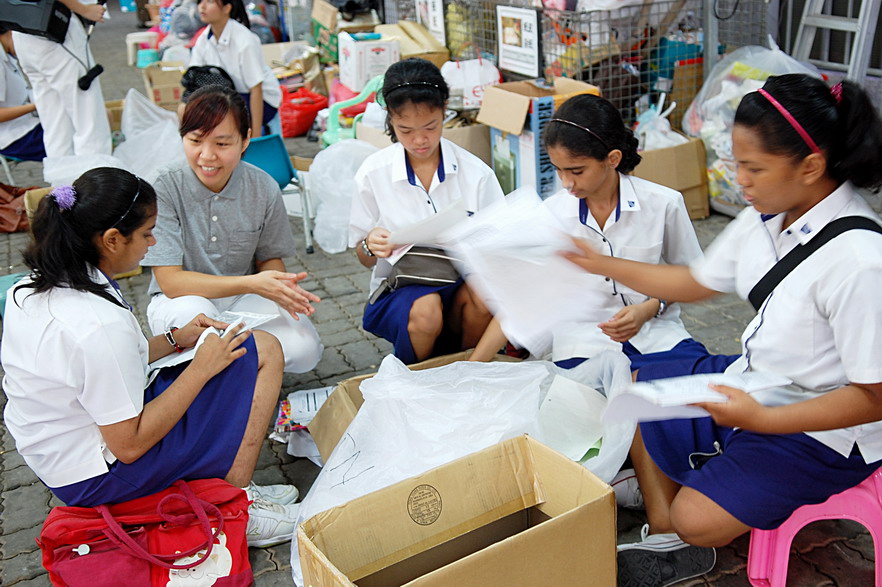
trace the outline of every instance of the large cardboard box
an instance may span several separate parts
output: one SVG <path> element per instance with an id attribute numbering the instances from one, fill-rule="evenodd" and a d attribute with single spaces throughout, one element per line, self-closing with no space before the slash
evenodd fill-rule
<path id="1" fill-rule="evenodd" d="M 182 76 L 185 69 L 183 62 L 177 61 L 173 62 L 156 62 L 142 69 L 146 93 L 152 102 L 165 109 L 176 111 L 184 90 L 180 82 Z"/>
<path id="2" fill-rule="evenodd" d="M 706 168 L 706 153 L 702 139 L 690 138 L 687 143 L 672 147 L 641 152 L 642 160 L 632 173 L 635 177 L 640 177 L 679 191 L 683 194 L 690 219 L 700 219 L 709 216 L 708 178 Z"/>
<path id="3" fill-rule="evenodd" d="M 384 75 L 388 67 L 400 59 L 399 40 L 382 38 L 378 40 L 357 40 L 347 32 L 340 32 L 339 37 L 339 52 L 340 82 L 354 92 L 360 92 L 373 77 Z"/>
<path id="4" fill-rule="evenodd" d="M 449 50 L 420 24 L 412 21 L 400 21 L 396 24 L 377 25 L 374 30 L 385 38 L 396 38 L 400 44 L 401 59 L 416 57 L 426 59 L 440 68 L 449 60 Z"/>
<path id="5" fill-rule="evenodd" d="M 345 433 L 349 425 L 364 402 L 360 389 L 361 382 L 374 376 L 372 373 L 350 378 L 340 382 L 309 424 L 308 428 L 323 460 L 327 461 L 331 453 Z M 433 358 L 408 366 L 411 370 L 421 370 L 443 366 L 458 361 L 465 360 L 470 356 L 471 350 Z M 503 355 L 497 355 L 493 360 L 504 361 L 516 361 L 517 359 Z"/>
<path id="6" fill-rule="evenodd" d="M 336 63 L 339 57 L 338 46 L 338 33 L 343 31 L 348 32 L 364 32 L 373 31 L 374 27 L 381 23 L 376 11 L 366 14 L 355 15 L 351 21 L 344 20 L 336 7 L 325 0 L 314 0 L 311 16 L 312 24 L 312 29 L 315 46 L 319 47 L 322 63 Z"/>
<path id="7" fill-rule="evenodd" d="M 485 587 L 491 585 L 589 585 L 596 587 L 616 585 L 616 508 L 613 490 L 585 468 L 525 435 L 517 437 L 316 515 L 298 526 L 298 545 L 305 586 L 324 587 L 353 586 Z"/>
<path id="8" fill-rule="evenodd" d="M 110 126 L 112 132 L 117 131 L 121 131 L 121 123 L 125 100 L 114 100 L 112 101 L 105 101 L 105 106 Z"/>
<path id="9" fill-rule="evenodd" d="M 509 82 L 485 88 L 484 98 L 477 120 L 491 127 L 491 143 L 493 168 L 505 194 L 523 186 L 532 185 L 543 198 L 553 194 L 559 187 L 559 181 L 541 141 L 542 132 L 558 106 L 571 96 L 586 93 L 600 95 L 600 88 L 580 81 L 558 77 L 551 88 L 543 86 L 533 81 Z"/>
<path id="10" fill-rule="evenodd" d="M 482 124 L 473 124 L 467 126 L 452 128 L 445 128 L 442 132 L 443 137 L 471 152 L 477 156 L 488 165 L 491 165 L 490 128 Z M 379 148 L 383 148 L 392 144 L 390 139 L 383 130 L 372 127 L 359 122 L 356 126 L 356 138 L 367 142 Z"/>

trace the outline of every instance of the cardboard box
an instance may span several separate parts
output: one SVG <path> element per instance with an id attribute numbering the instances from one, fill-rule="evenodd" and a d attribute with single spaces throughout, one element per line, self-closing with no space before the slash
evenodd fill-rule
<path id="1" fill-rule="evenodd" d="M 383 38 L 396 38 L 400 44 L 401 59 L 416 57 L 426 59 L 440 68 L 450 59 L 449 50 L 419 23 L 408 21 L 400 21 L 396 24 L 387 24 L 375 26 L 375 32 L 382 34 Z"/>
<path id="2" fill-rule="evenodd" d="M 111 101 L 106 101 L 105 103 L 108 119 L 112 132 L 117 131 L 121 131 L 121 122 L 124 105 L 124 100 L 115 100 Z"/>
<path id="3" fill-rule="evenodd" d="M 527 436 L 519 436 L 316 515 L 298 526 L 298 546 L 305 585 L 317 587 L 348 586 L 370 587 L 383 585 L 483 587 L 490 585 L 589 585 L 600 587 L 616 585 L 616 508 L 613 490 L 586 469 Z"/>
<path id="4" fill-rule="evenodd" d="M 360 389 L 361 382 L 374 376 L 374 374 L 368 374 L 350 378 L 340 382 L 309 424 L 308 428 L 323 460 L 327 461 L 331 453 L 345 433 L 349 425 L 364 402 Z M 420 370 L 438 367 L 458 361 L 465 360 L 470 356 L 471 351 L 467 351 L 433 358 L 408 366 L 412 370 Z M 497 355 L 493 360 L 502 361 L 517 361 L 517 359 L 503 355 Z"/>
<path id="5" fill-rule="evenodd" d="M 454 128 L 445 128 L 442 132 L 442 136 L 476 155 L 489 166 L 491 165 L 490 128 L 482 124 L 472 124 L 472 125 Z M 392 144 L 390 139 L 383 130 L 372 127 L 359 122 L 356 126 L 356 138 L 367 142 L 379 148 L 383 148 Z"/>
<path id="6" fill-rule="evenodd" d="M 183 62 L 176 61 L 174 62 L 156 62 L 142 69 L 145 85 L 146 94 L 151 101 L 161 107 L 169 110 L 176 111 L 184 90 L 180 83 L 185 67 Z"/>
<path id="7" fill-rule="evenodd" d="M 360 92 L 373 77 L 384 75 L 390 65 L 400 60 L 400 48 L 397 40 L 383 38 L 379 40 L 369 41 L 358 41 L 346 32 L 340 32 L 339 37 L 339 50 L 340 82 L 354 92 Z"/>
<path id="8" fill-rule="evenodd" d="M 532 81 L 509 82 L 486 87 L 482 104 L 477 120 L 492 128 L 490 136 L 493 168 L 505 194 L 521 186 L 532 185 L 543 198 L 552 194 L 560 188 L 557 175 L 541 143 L 542 132 L 558 106 L 571 96 L 586 93 L 600 95 L 600 90 L 596 86 L 567 78 L 554 78 L 553 88 L 543 87 Z"/>
<path id="9" fill-rule="evenodd" d="M 709 216 L 708 178 L 706 168 L 706 152 L 702 140 L 697 138 L 689 138 L 689 142 L 681 145 L 660 149 L 640 152 L 642 161 L 632 173 L 634 176 L 649 180 L 673 189 L 680 191 L 683 195 L 690 218 L 695 220 Z"/>
<path id="10" fill-rule="evenodd" d="M 311 16 L 312 24 L 312 29 L 315 46 L 320 49 L 322 63 L 336 63 L 339 57 L 338 46 L 338 32 L 366 32 L 373 31 L 374 27 L 381 23 L 376 11 L 366 14 L 355 15 L 351 21 L 344 20 L 336 7 L 325 0 L 314 0 Z"/>

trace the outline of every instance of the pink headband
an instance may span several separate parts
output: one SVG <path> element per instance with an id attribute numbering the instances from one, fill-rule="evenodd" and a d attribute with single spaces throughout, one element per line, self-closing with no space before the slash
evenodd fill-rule
<path id="1" fill-rule="evenodd" d="M 764 89 L 761 88 L 756 91 L 766 98 L 781 114 L 804 141 L 809 148 L 815 153 L 820 153 L 821 151 L 817 145 L 808 133 L 789 111 Z"/>

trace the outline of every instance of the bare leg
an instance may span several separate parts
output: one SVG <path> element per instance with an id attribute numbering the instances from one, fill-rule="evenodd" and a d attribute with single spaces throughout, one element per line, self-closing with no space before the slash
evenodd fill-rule
<path id="1" fill-rule="evenodd" d="M 644 500 L 650 531 L 653 534 L 672 532 L 674 530 L 671 519 L 671 507 L 680 490 L 681 486 L 666 476 L 654 462 L 646 450 L 639 427 L 636 430 L 630 453 L 631 458 Z"/>
<path id="2" fill-rule="evenodd" d="M 436 293 L 432 293 L 417 299 L 413 304 L 409 313 L 408 332 L 414 352 L 419 362 L 430 356 L 436 341 L 443 328 L 443 308 L 440 295 Z"/>
<path id="3" fill-rule="evenodd" d="M 492 320 L 493 316 L 481 300 L 468 285 L 463 284 L 456 292 L 453 306 L 448 321 L 452 330 L 461 335 L 461 349 L 468 349 L 476 346 Z"/>
<path id="4" fill-rule="evenodd" d="M 677 493 L 670 510 L 670 519 L 676 532 L 683 541 L 696 546 L 717 547 L 728 545 L 734 539 L 748 531 L 750 527 L 742 523 L 705 495 L 691 488 L 684 487 Z"/>
<path id="5" fill-rule="evenodd" d="M 284 362 L 281 346 L 275 337 L 263 331 L 253 331 L 258 354 L 258 369 L 251 410 L 244 435 L 233 463 L 225 478 L 227 482 L 237 487 L 246 487 L 251 480 L 270 420 L 273 416 L 279 400 Z"/>

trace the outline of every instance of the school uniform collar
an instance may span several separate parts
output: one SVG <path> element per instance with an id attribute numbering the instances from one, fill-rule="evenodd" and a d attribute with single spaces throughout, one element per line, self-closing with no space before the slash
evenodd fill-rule
<path id="1" fill-rule="evenodd" d="M 225 26 L 223 31 L 219 37 L 215 37 L 210 26 L 206 32 L 207 38 L 210 41 L 214 41 L 216 45 L 229 46 L 230 42 L 231 42 L 232 30 L 235 25 L 240 23 L 231 18 Z"/>
<path id="2" fill-rule="evenodd" d="M 841 211 L 848 205 L 854 194 L 853 188 L 849 182 L 845 182 L 830 194 L 787 227 L 783 227 L 784 214 L 768 215 L 761 215 L 761 219 L 772 234 L 795 238 L 799 244 L 806 244 L 827 224 L 840 216 Z"/>
<path id="3" fill-rule="evenodd" d="M 619 173 L 619 197 L 614 216 L 616 223 L 620 220 L 622 212 L 639 212 L 641 208 L 640 203 L 640 199 L 634 187 L 630 176 Z M 578 218 L 584 224 L 586 223 L 582 221 L 583 211 L 587 212 L 587 204 L 584 200 L 576 198 L 579 200 L 578 205 L 574 206 L 568 206 L 565 215 L 572 218 Z M 587 215 L 585 219 L 587 222 Z"/>
<path id="4" fill-rule="evenodd" d="M 393 161 L 391 171 L 391 177 L 393 182 L 406 182 L 412 185 L 417 185 L 417 181 L 412 167 L 406 155 L 406 152 L 400 143 L 394 143 L 396 151 L 393 157 Z M 441 155 L 437 172 L 439 183 L 443 183 L 449 176 L 454 175 L 458 172 L 460 166 L 451 143 L 446 139 L 442 138 L 440 143 Z"/>
<path id="5" fill-rule="evenodd" d="M 133 311 L 132 307 L 123 296 L 119 284 L 109 276 L 96 267 L 89 265 L 88 268 L 90 278 L 95 284 L 104 285 L 106 291 L 117 300 L 120 302 L 123 307 Z"/>

